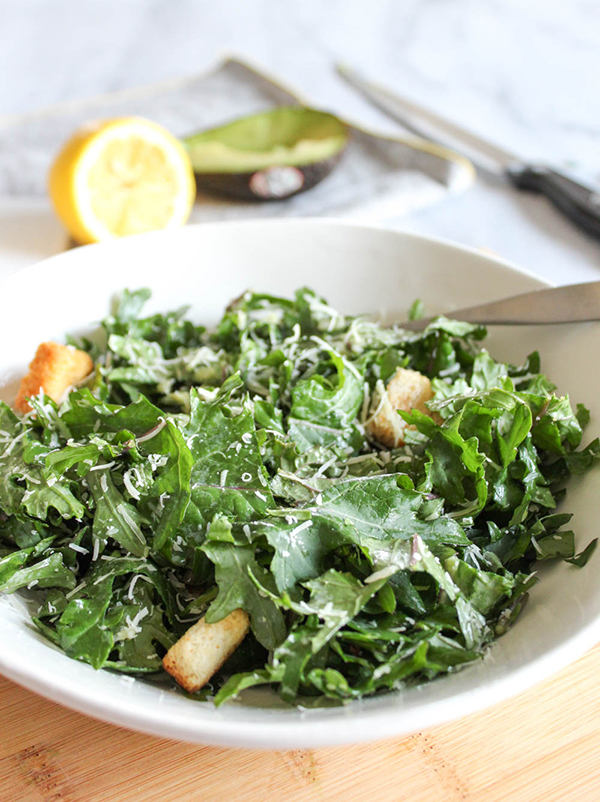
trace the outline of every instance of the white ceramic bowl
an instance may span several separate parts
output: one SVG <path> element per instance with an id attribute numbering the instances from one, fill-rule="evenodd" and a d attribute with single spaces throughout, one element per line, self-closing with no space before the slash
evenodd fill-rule
<path id="1" fill-rule="evenodd" d="M 191 317 L 208 325 L 215 323 L 227 302 L 248 288 L 286 295 L 303 285 L 311 286 L 346 313 L 378 312 L 388 319 L 399 318 L 417 296 L 433 311 L 447 310 L 541 287 L 544 282 L 487 254 L 408 234 L 330 222 L 300 221 L 206 224 L 71 250 L 16 274 L 0 285 L 0 397 L 11 402 L 18 382 L 39 342 L 89 330 L 106 314 L 112 294 L 124 287 L 149 286 L 153 291 L 150 312 L 191 304 Z M 405 734 L 469 713 L 515 694 L 571 662 L 600 638 L 600 584 L 596 578 L 600 559 L 598 552 L 583 571 L 563 563 L 542 568 L 543 576 L 518 624 L 490 650 L 487 659 L 461 672 L 408 691 L 320 711 L 260 708 L 233 704 L 217 709 L 138 681 L 131 681 L 71 660 L 40 637 L 29 624 L 24 603 L 14 596 L 0 597 L 0 671 L 8 677 L 56 701 L 110 722 L 165 737 L 220 745 L 279 748 L 312 747 Z M 597 434 L 600 417 L 600 325 L 496 329 L 491 347 L 496 356 L 518 362 L 537 347 L 542 354 L 542 365 L 562 390 L 590 406 L 594 418 L 586 437 Z M 580 547 L 598 532 L 597 502 L 600 474 L 593 470 L 570 488 L 567 508 L 575 512 L 574 525 Z"/>

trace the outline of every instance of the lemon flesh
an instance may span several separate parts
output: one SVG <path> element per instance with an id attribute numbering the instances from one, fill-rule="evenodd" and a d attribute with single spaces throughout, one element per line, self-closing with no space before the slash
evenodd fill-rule
<path id="1" fill-rule="evenodd" d="M 189 218 L 196 192 L 195 180 L 189 157 L 180 142 L 162 127 L 141 118 L 121 118 L 116 120 L 104 121 L 81 128 L 67 142 L 52 165 L 49 178 L 49 193 L 57 214 L 75 240 L 80 243 L 90 243 L 184 224 Z"/>

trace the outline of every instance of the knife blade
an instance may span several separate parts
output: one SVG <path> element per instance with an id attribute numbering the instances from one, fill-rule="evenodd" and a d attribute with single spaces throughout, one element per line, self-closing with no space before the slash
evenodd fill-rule
<path id="1" fill-rule="evenodd" d="M 344 64 L 337 64 L 336 68 L 339 75 L 373 105 L 389 117 L 420 137 L 448 147 L 468 157 L 479 170 L 506 177 L 513 186 L 519 189 L 539 193 L 547 197 L 561 213 L 589 234 L 600 240 L 600 193 L 598 189 L 547 165 L 526 163 L 515 154 L 420 105 L 397 94 L 365 78 L 357 71 Z"/>

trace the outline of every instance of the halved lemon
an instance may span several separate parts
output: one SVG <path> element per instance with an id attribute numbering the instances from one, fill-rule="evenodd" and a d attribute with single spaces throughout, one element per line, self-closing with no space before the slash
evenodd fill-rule
<path id="1" fill-rule="evenodd" d="M 77 242 L 84 244 L 159 229 L 182 225 L 188 220 L 196 193 L 195 179 L 189 157 L 183 145 L 165 129 L 155 123 L 141 118 L 130 117 L 101 121 L 83 126 L 68 140 L 52 165 L 49 177 L 49 193 L 57 214 Z"/>

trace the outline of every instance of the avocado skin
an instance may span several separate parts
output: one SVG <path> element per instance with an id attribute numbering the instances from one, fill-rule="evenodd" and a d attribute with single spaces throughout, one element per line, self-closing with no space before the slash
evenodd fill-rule
<path id="1" fill-rule="evenodd" d="M 285 200 L 312 188 L 326 177 L 333 169 L 339 161 L 343 153 L 341 151 L 330 158 L 304 166 L 300 165 L 287 169 L 295 169 L 303 176 L 303 183 L 298 188 L 283 195 L 259 196 L 252 188 L 251 179 L 257 174 L 266 171 L 256 171 L 236 173 L 195 173 L 196 183 L 198 192 L 249 202 L 273 202 Z"/>

